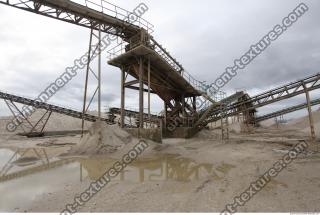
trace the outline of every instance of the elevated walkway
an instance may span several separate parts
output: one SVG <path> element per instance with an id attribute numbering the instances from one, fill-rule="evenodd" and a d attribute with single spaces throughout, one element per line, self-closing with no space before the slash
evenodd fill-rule
<path id="1" fill-rule="evenodd" d="M 144 45 L 139 45 L 139 46 L 107 62 L 111 65 L 121 68 L 123 68 L 123 65 L 131 65 L 136 64 L 136 57 L 142 56 L 150 59 L 151 69 L 151 84 L 150 86 L 153 92 L 157 94 L 161 98 L 166 101 L 176 98 L 180 97 L 184 93 L 186 97 L 201 96 L 202 93 L 200 92 L 191 84 L 183 77 L 183 71 L 178 72 L 161 56 L 154 50 Z M 138 68 L 131 67 L 127 70 L 129 74 L 139 80 L 139 74 Z M 143 80 L 144 84 L 148 85 L 148 76 L 147 72 L 144 72 Z M 144 66 L 144 70 L 147 70 L 148 65 L 145 62 Z"/>
<path id="2" fill-rule="evenodd" d="M 129 16 L 132 12 L 127 11 L 104 0 L 100 0 L 97 2 L 103 4 L 97 4 L 94 0 L 90 1 L 86 1 L 87 5 L 79 4 L 69 0 L 0 0 L 0 4 L 4 4 L 16 8 L 31 12 L 48 17 L 95 30 L 99 30 L 99 25 L 101 25 L 101 31 L 110 34 L 118 36 L 124 39 L 128 39 L 135 35 L 143 28 L 152 33 L 153 25 L 140 17 L 136 17 L 137 21 L 133 24 L 129 22 Z"/>

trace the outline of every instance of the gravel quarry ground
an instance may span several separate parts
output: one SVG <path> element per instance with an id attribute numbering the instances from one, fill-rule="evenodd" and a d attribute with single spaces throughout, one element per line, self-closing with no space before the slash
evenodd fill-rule
<path id="1" fill-rule="evenodd" d="M 158 144 L 148 141 L 149 146 L 136 161 L 130 164 L 115 178 L 86 204 L 78 208 L 78 212 L 220 212 L 238 196 L 249 188 L 250 184 L 260 177 L 297 144 L 302 140 L 308 140 L 308 129 L 301 125 L 302 119 L 294 122 L 296 126 L 290 125 L 273 126 L 257 128 L 251 134 L 231 132 L 229 141 L 220 141 L 220 130 L 204 130 L 192 139 L 165 139 L 163 144 Z M 0 177 L 0 192 L 9 194 L 1 196 L 0 211 L 5 212 L 60 212 L 89 186 L 91 182 L 98 179 L 117 161 L 136 144 L 137 140 L 114 128 L 104 127 L 109 130 L 104 133 L 103 142 L 108 142 L 110 136 L 117 135 L 109 145 L 117 144 L 116 150 L 106 151 L 102 154 L 84 154 L 79 135 L 64 137 L 49 137 L 29 139 L 2 132 L 0 143 L 0 163 L 2 168 L 16 150 L 20 156 L 26 150 L 27 159 L 21 159 L 14 163 L 14 167 L 4 176 Z M 320 154 L 316 152 L 316 147 L 312 145 L 306 151 L 302 153 L 247 202 L 242 206 L 237 207 L 237 212 L 313 212 L 320 211 Z M 36 168 L 28 173 L 10 174 L 28 168 L 34 165 L 48 165 L 40 170 Z M 88 141 L 94 143 L 94 132 L 87 137 Z M 56 164 L 57 160 L 63 160 L 62 164 Z M 39 156 L 32 152 L 37 149 Z M 39 162 L 32 164 L 37 157 Z M 80 149 L 81 155 L 75 155 Z M 39 161 L 43 159 L 44 164 Z M 26 166 L 22 164 L 27 161 Z"/>

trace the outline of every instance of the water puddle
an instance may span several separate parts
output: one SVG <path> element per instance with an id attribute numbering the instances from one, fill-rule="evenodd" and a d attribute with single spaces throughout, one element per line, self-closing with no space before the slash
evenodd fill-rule
<path id="1" fill-rule="evenodd" d="M 31 204 L 36 198 L 43 194 L 55 192 L 63 188 L 62 184 L 69 183 L 77 183 L 87 180 L 96 180 L 100 177 L 118 160 L 103 158 L 60 158 L 57 156 L 65 151 L 65 147 L 56 148 L 18 149 L 0 149 L 0 191 L 1 195 L 0 208 L 0 212 L 10 212 L 24 208 Z M 209 177 L 218 180 L 222 179 L 234 166 L 227 164 L 216 165 L 203 163 L 196 163 L 191 159 L 183 158 L 178 155 L 160 155 L 156 157 L 136 161 L 131 164 L 112 181 L 135 183 L 167 181 L 178 181 L 183 183 L 198 180 Z"/>
<path id="2" fill-rule="evenodd" d="M 79 166 L 75 161 L 70 159 L 66 160 L 60 160 L 49 156 L 47 150 L 35 149 L 22 149 L 18 150 L 0 149 L 0 194 L 1 192 L 0 209 L 1 212 L 12 212 L 28 206 L 39 196 L 45 193 L 50 193 L 62 189 L 61 184 L 67 182 L 78 182 L 80 173 Z"/>

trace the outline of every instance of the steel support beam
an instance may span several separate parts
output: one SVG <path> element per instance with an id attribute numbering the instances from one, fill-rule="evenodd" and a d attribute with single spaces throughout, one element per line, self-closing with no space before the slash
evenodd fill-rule
<path id="1" fill-rule="evenodd" d="M 307 107 L 309 119 L 310 129 L 311 135 L 311 139 L 314 140 L 315 140 L 316 136 L 315 137 L 314 121 L 311 107 L 310 96 L 308 89 L 304 84 L 305 95 L 306 93 Z"/>
<path id="2" fill-rule="evenodd" d="M 320 74 L 316 74 L 316 75 L 282 86 L 258 95 L 253 97 L 242 100 L 238 102 L 233 103 L 227 106 L 226 111 L 227 116 L 232 116 L 236 115 L 245 111 L 253 111 L 258 108 L 280 101 L 294 97 L 305 93 L 305 87 L 309 92 L 320 88 Z M 202 122 L 206 123 L 214 122 L 220 119 L 220 107 L 211 110 L 209 115 Z"/>
<path id="3" fill-rule="evenodd" d="M 85 120 L 84 119 L 84 115 L 86 114 L 87 110 L 86 106 L 87 96 L 88 83 L 89 75 L 90 66 L 91 58 L 91 51 L 93 35 L 93 29 L 91 29 L 90 34 L 89 42 L 88 55 L 88 59 L 86 71 L 85 82 L 84 92 L 83 103 L 83 109 L 82 114 L 83 112 L 82 125 L 82 137 L 84 133 L 84 124 Z"/>
<path id="4" fill-rule="evenodd" d="M 139 127 L 142 128 L 144 127 L 143 117 L 144 113 L 144 94 L 143 77 L 143 57 L 139 57 Z"/>
<path id="5" fill-rule="evenodd" d="M 121 116 L 120 123 L 122 128 L 124 128 L 125 124 L 124 126 L 125 110 L 125 85 L 124 87 L 125 79 L 125 72 L 124 68 L 122 68 L 121 75 L 121 105 L 120 112 L 121 110 L 121 114 L 120 118 Z"/>
<path id="6" fill-rule="evenodd" d="M 140 31 L 140 27 L 133 24 L 130 24 L 124 20 L 109 15 L 74 2 L 69 0 L 0 0 L 0 4 L 6 5 L 48 17 L 84 27 L 92 29 L 99 30 L 101 24 L 101 30 L 106 33 L 118 36 L 124 38 L 129 39 Z M 150 24 L 150 28 L 153 26 L 151 24 L 146 22 L 146 24 Z M 127 18 L 124 15 L 123 19 Z M 116 13 L 118 11 L 113 11 Z"/>
<path id="7" fill-rule="evenodd" d="M 139 91 L 140 89 L 140 87 L 131 86 L 127 86 L 126 88 Z M 143 89 L 143 93 L 144 92 L 148 93 L 148 89 Z M 151 95 L 152 94 L 156 94 L 154 91 L 150 90 Z"/>
<path id="8" fill-rule="evenodd" d="M 185 111 L 186 106 L 185 103 L 186 103 L 185 99 L 185 95 L 183 93 L 181 97 L 182 103 L 181 101 L 182 107 L 182 119 L 183 117 L 182 123 L 185 128 L 186 125 L 186 109 Z"/>
<path id="9" fill-rule="evenodd" d="M 102 67 L 101 62 L 101 56 L 102 58 L 101 54 L 102 50 L 101 45 L 102 47 L 101 39 L 102 41 L 101 32 L 101 25 L 99 25 L 99 36 L 98 40 L 99 38 L 98 47 L 98 115 L 100 122 L 101 120 L 101 65 Z"/>
<path id="10" fill-rule="evenodd" d="M 137 84 L 139 84 L 139 80 L 132 80 L 134 81 L 130 81 L 126 83 L 124 83 L 124 86 L 127 87 Z"/>
<path id="11" fill-rule="evenodd" d="M 47 117 L 41 128 L 40 133 L 42 133 L 50 118 L 52 113 L 51 111 L 49 112 L 50 111 L 46 111 L 43 115 L 38 121 L 32 128 L 29 133 L 31 133 L 36 130 L 36 128 L 42 121 L 43 123 L 43 118 L 44 120 L 46 116 L 47 116 Z M 48 116 L 47 115 L 48 114 Z"/>
<path id="12" fill-rule="evenodd" d="M 163 125 L 165 129 L 167 126 L 168 111 L 166 102 L 164 102 L 164 122 Z"/>
<path id="13" fill-rule="evenodd" d="M 151 91 L 151 66 L 150 57 L 148 57 L 148 114 L 149 122 L 149 126 L 151 126 L 151 95 L 150 97 Z"/>

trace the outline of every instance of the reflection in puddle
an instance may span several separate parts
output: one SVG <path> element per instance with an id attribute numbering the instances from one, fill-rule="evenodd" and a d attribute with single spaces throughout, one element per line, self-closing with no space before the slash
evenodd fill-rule
<path id="1" fill-rule="evenodd" d="M 136 161 L 131 164 L 113 180 L 115 181 L 125 181 L 136 182 L 157 181 L 172 180 L 182 182 L 187 182 L 197 180 L 209 176 L 215 177 L 217 179 L 221 178 L 234 166 L 225 164 L 219 166 L 215 166 L 212 164 L 204 164 L 206 163 L 199 164 L 188 158 L 183 158 L 178 155 L 163 155 L 156 158 L 145 159 Z M 80 159 L 81 168 L 87 172 L 87 177 L 91 180 L 96 180 L 104 174 L 117 160 L 107 159 Z M 83 176 L 79 177 L 83 179 Z"/>
<path id="2" fill-rule="evenodd" d="M 18 150 L 0 149 L 0 193 L 2 194 L 0 198 L 0 212 L 11 212 L 25 208 L 32 204 L 35 199 L 43 194 L 46 194 L 61 190 L 63 189 L 62 183 L 75 183 L 79 181 L 79 176 L 80 172 L 78 163 L 70 159 L 64 160 L 60 160 L 55 157 L 56 153 L 49 153 L 50 150 L 38 149 L 20 149 Z M 61 149 L 60 151 L 67 150 L 65 149 Z"/>
<path id="3" fill-rule="evenodd" d="M 52 148 L 47 149 L 43 148 L 39 149 L 20 149 L 14 150 L 0 149 L 0 192 L 6 194 L 5 199 L 2 194 L 0 205 L 0 212 L 8 212 L 20 209 L 16 207 L 26 207 L 32 203 L 36 198 L 43 194 L 55 192 L 63 189 L 63 185 L 67 183 L 74 183 L 86 180 L 96 180 L 104 174 L 118 160 L 103 158 L 57 158 L 57 155 L 65 151 L 66 148 L 61 147 L 60 151 Z M 227 164 L 217 165 L 202 163 L 196 163 L 191 159 L 183 158 L 178 155 L 162 155 L 157 157 L 137 160 L 131 164 L 112 181 L 132 182 L 137 183 L 163 181 L 170 181 L 188 182 L 198 180 L 209 176 L 214 179 L 218 180 L 224 177 L 234 166 Z"/>

